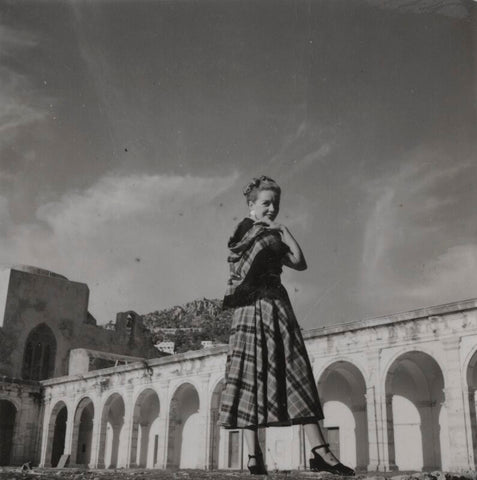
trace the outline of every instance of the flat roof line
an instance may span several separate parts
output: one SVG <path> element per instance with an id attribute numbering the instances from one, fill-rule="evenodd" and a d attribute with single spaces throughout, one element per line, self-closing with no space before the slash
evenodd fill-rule
<path id="1" fill-rule="evenodd" d="M 342 323 L 337 325 L 331 325 L 320 327 L 302 332 L 305 339 L 341 333 L 348 331 L 352 331 L 403 322 L 451 313 L 456 313 L 470 310 L 477 309 L 477 299 L 471 299 L 434 306 L 428 307 L 382 316 L 362 320 L 353 322 Z"/>

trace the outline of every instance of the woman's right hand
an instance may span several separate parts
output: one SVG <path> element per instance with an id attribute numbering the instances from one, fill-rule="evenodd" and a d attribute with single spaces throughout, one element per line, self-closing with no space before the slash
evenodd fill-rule
<path id="1" fill-rule="evenodd" d="M 284 226 L 278 223 L 273 220 L 269 219 L 268 217 L 264 217 L 264 218 L 259 221 L 263 223 L 268 227 L 266 228 L 268 228 L 272 230 L 276 230 L 282 233 L 283 231 Z"/>

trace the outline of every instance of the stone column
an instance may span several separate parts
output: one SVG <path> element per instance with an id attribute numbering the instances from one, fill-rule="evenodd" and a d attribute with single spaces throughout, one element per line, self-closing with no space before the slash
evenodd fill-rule
<path id="1" fill-rule="evenodd" d="M 367 387 L 366 400 L 367 421 L 368 427 L 368 452 L 369 456 L 368 471 L 373 471 L 384 470 L 383 465 L 383 459 L 384 455 L 383 448 L 383 440 L 384 434 L 380 407 L 381 403 L 377 397 L 375 384 Z"/>
<path id="2" fill-rule="evenodd" d="M 199 414 L 199 427 L 202 434 L 202 443 L 196 447 L 200 450 L 199 451 L 197 468 L 206 469 L 208 468 L 208 463 L 210 444 L 210 406 L 211 408 L 209 392 L 209 382 L 210 374 L 207 374 L 200 376 L 200 384 L 199 399 L 200 403 Z"/>
<path id="3" fill-rule="evenodd" d="M 367 430 L 368 432 L 368 448 L 369 462 L 367 468 L 370 471 L 376 471 L 380 469 L 382 457 L 382 434 L 380 435 L 379 429 L 382 428 L 382 424 L 376 391 L 378 382 L 379 360 L 379 351 L 369 351 L 367 356 L 370 374 L 367 385 L 367 390 L 365 395 L 366 401 Z"/>
<path id="4" fill-rule="evenodd" d="M 118 461 L 122 456 L 124 452 L 119 450 L 120 444 L 120 436 L 124 423 L 124 419 L 120 419 L 112 425 L 113 434 L 111 452 L 111 463 L 110 467 L 118 467 Z"/>
<path id="5" fill-rule="evenodd" d="M 168 408 L 163 415 L 161 411 L 161 413 L 158 421 L 159 431 L 158 445 L 157 462 L 154 468 L 165 469 L 167 460 L 167 441 L 168 425 L 167 416 Z"/>
<path id="6" fill-rule="evenodd" d="M 45 399 L 42 434 L 41 449 L 39 467 L 51 467 L 51 459 L 47 459 L 46 456 L 48 449 L 49 433 L 49 423 L 52 409 L 50 399 Z M 66 436 L 64 441 L 66 442 Z M 66 450 L 66 443 L 65 447 Z"/>
<path id="7" fill-rule="evenodd" d="M 138 444 L 139 444 L 139 458 L 138 467 L 147 467 L 147 457 L 149 445 L 149 437 L 151 424 L 147 422 L 144 422 L 140 424 L 141 426 L 141 433 Z"/>
<path id="8" fill-rule="evenodd" d="M 130 448 L 129 461 L 128 468 L 138 467 L 137 456 L 138 450 L 140 447 L 139 443 L 140 439 L 139 434 L 139 423 L 133 419 L 131 426 L 131 433 Z"/>
<path id="9" fill-rule="evenodd" d="M 219 449 L 220 435 L 220 427 L 217 423 L 219 416 L 219 412 L 217 408 L 212 408 L 211 406 L 210 411 L 209 434 L 209 450 L 207 462 L 207 469 L 213 470 L 218 468 L 218 456 L 216 456 L 216 452 L 217 454 Z"/>
<path id="10" fill-rule="evenodd" d="M 167 424 L 166 440 L 167 444 L 166 457 L 166 468 L 179 468 L 180 464 L 180 454 L 178 446 L 181 425 L 178 411 L 179 407 L 177 397 L 170 398 L 169 406 Z"/>
<path id="11" fill-rule="evenodd" d="M 123 427 L 122 425 L 123 432 L 120 432 L 123 440 L 120 444 L 120 450 L 118 453 L 118 459 L 121 467 L 129 467 L 131 456 L 132 433 L 134 409 L 133 398 L 134 388 L 132 385 L 128 385 L 123 399 L 125 407 L 125 410 L 123 420 Z"/>
<path id="12" fill-rule="evenodd" d="M 68 411 L 66 425 L 65 439 L 64 454 L 70 454 L 70 464 L 72 461 L 72 449 L 73 437 L 75 417 L 74 404 L 72 401 L 67 406 Z"/>
<path id="13" fill-rule="evenodd" d="M 395 460 L 394 428 L 394 422 L 392 406 L 393 394 L 391 393 L 386 393 L 383 395 L 384 399 L 384 404 L 381 405 L 381 410 L 383 418 L 383 459 L 380 470 L 385 471 L 393 471 L 398 469 Z"/>
<path id="14" fill-rule="evenodd" d="M 366 402 L 366 409 L 368 430 L 369 452 L 369 458 L 368 471 L 385 471 L 396 470 L 397 468 L 394 462 L 394 439 L 392 433 L 392 411 L 391 406 L 392 396 L 387 396 L 385 390 L 386 378 L 380 379 L 380 369 L 381 356 L 379 350 L 371 350 L 367 354 L 370 375 L 367 383 Z"/>
<path id="15" fill-rule="evenodd" d="M 477 400 L 476 391 L 471 386 L 467 391 L 467 401 L 464 400 L 465 405 L 464 412 L 465 417 L 466 425 L 471 425 L 467 432 L 467 441 L 470 447 L 470 463 L 475 466 L 476 462 L 476 450 L 477 446 L 475 441 L 473 440 L 477 432 L 477 411 L 476 404 Z"/>
<path id="16" fill-rule="evenodd" d="M 156 468 L 167 469 L 168 453 L 168 440 L 169 428 L 170 406 L 171 398 L 169 398 L 170 392 L 170 381 L 163 381 L 158 383 L 158 393 L 160 400 L 159 432 L 159 438 L 157 462 Z"/>
<path id="17" fill-rule="evenodd" d="M 24 455 L 24 451 L 28 451 L 26 446 L 30 444 L 31 440 L 29 437 L 30 433 L 27 428 L 28 413 L 29 407 L 25 399 L 25 395 L 20 386 L 17 386 L 17 398 L 20 402 L 20 408 L 17 409 L 14 422 L 13 435 L 11 438 L 10 461 L 13 464 L 24 463 L 25 460 Z"/>
<path id="18" fill-rule="evenodd" d="M 356 453 L 356 469 L 362 470 L 366 470 L 368 466 L 366 462 L 368 458 L 369 447 L 367 431 L 366 408 L 366 404 L 360 404 L 356 405 L 353 405 L 351 409 L 354 417 L 356 426 L 355 427 L 354 433 Z"/>
<path id="19" fill-rule="evenodd" d="M 462 381 L 463 375 L 460 369 L 460 360 L 459 356 L 460 348 L 460 337 L 449 338 L 442 340 L 446 359 L 444 376 L 445 390 L 445 404 L 447 408 L 448 424 L 448 434 L 451 441 L 449 442 L 450 448 L 449 456 L 450 460 L 449 471 L 460 471 L 473 469 L 473 446 L 469 444 L 466 432 L 472 428 L 468 418 L 466 419 L 464 414 L 465 408 L 465 403 L 464 386 Z"/>
<path id="20" fill-rule="evenodd" d="M 98 400 L 94 404 L 93 432 L 92 433 L 91 456 L 91 460 L 90 465 L 94 468 L 105 468 L 104 459 L 104 447 L 103 450 L 103 458 L 100 458 L 101 442 L 105 440 L 105 434 L 102 438 L 101 434 L 102 418 L 101 401 L 101 397 L 98 391 Z"/>

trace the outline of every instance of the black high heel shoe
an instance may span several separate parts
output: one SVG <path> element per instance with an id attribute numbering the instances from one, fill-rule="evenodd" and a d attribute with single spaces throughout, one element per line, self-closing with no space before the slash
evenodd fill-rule
<path id="1" fill-rule="evenodd" d="M 329 444 L 324 444 L 322 445 L 318 445 L 311 449 L 314 458 L 309 458 L 310 470 L 315 471 L 325 471 L 334 474 L 344 476 L 354 476 L 355 474 L 354 470 L 344 465 L 340 462 L 334 465 L 328 463 L 315 451 L 320 448 L 329 447 Z"/>
<path id="2" fill-rule="evenodd" d="M 249 470 L 252 475 L 256 475 L 267 474 L 267 470 L 266 470 L 264 462 L 262 453 L 260 452 L 254 455 L 248 455 L 249 460 L 247 466 Z M 250 461 L 253 458 L 257 459 L 256 460 L 256 464 L 254 465 L 249 465 Z"/>

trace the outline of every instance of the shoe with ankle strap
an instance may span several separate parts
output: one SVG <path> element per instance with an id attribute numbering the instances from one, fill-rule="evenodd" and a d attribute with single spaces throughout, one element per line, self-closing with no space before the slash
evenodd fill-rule
<path id="1" fill-rule="evenodd" d="M 323 471 L 342 476 L 355 476 L 355 471 L 339 462 L 337 464 L 333 465 L 330 464 L 323 459 L 321 455 L 316 452 L 317 449 L 322 448 L 329 447 L 329 444 L 324 444 L 322 445 L 318 445 L 311 449 L 313 456 L 314 457 L 309 459 L 310 470 L 315 471 Z"/>
<path id="2" fill-rule="evenodd" d="M 267 474 L 267 470 L 266 470 L 264 462 L 262 453 L 261 452 L 254 455 L 248 455 L 248 459 L 249 459 L 247 466 L 249 470 L 252 475 L 262 475 Z M 257 459 L 256 460 L 256 464 L 254 465 L 249 465 L 250 461 L 253 458 Z"/>

